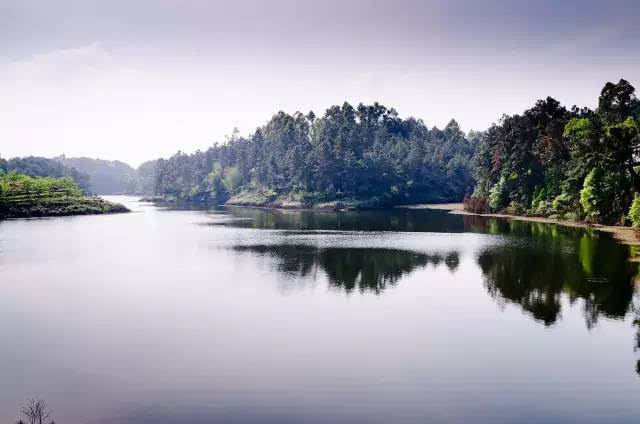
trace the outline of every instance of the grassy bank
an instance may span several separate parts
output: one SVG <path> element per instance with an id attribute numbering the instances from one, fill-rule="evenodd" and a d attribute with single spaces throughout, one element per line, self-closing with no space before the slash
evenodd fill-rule
<path id="1" fill-rule="evenodd" d="M 74 181 L 69 178 L 48 178 L 31 177 L 14 173 L 0 174 L 0 219 L 56 216 L 85 215 L 129 212 L 127 208 L 121 204 L 110 202 L 96 196 L 88 196 L 83 194 Z"/>
<path id="2" fill-rule="evenodd" d="M 121 204 L 110 202 L 98 197 L 90 196 L 79 197 L 66 199 L 54 198 L 44 198 L 33 201 L 19 202 L 6 202 L 0 203 L 0 219 L 5 218 L 17 218 L 40 217 L 59 216 L 86 215 L 130 212 L 127 208 Z"/>

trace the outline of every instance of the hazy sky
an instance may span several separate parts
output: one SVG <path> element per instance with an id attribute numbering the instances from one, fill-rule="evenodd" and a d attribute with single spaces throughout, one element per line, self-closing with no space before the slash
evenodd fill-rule
<path id="1" fill-rule="evenodd" d="M 182 151 L 204 149 L 236 128 L 247 135 L 279 110 L 323 113 L 329 105 L 377 101 L 396 108 L 401 116 L 421 117 L 429 126 L 442 126 L 455 117 L 464 129 L 484 129 L 504 113 L 519 113 L 539 98 L 553 96 L 565 104 L 593 106 L 604 83 L 623 77 L 640 87 L 640 3 L 634 1 L 489 1 L 475 0 L 453 1 L 299 1 L 79 0 L 0 0 L 0 155 L 84 156 L 126 160 L 132 164 Z"/>

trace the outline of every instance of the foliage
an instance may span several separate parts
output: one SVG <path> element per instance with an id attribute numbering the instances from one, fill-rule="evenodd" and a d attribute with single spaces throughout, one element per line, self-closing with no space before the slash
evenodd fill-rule
<path id="1" fill-rule="evenodd" d="M 628 217 L 632 223 L 632 226 L 636 228 L 640 228 L 640 195 L 637 193 L 635 193 L 631 206 L 629 210 Z"/>
<path id="2" fill-rule="evenodd" d="M 485 213 L 489 210 L 487 202 L 485 198 L 480 196 L 466 194 L 463 200 L 464 210 L 474 213 Z"/>
<path id="3" fill-rule="evenodd" d="M 306 115 L 298 112 L 292 115 L 280 111 L 266 124 L 249 137 L 240 137 L 236 131 L 224 144 L 216 144 L 204 152 L 198 151 L 190 155 L 179 152 L 166 160 L 158 160 L 154 194 L 186 200 L 215 200 L 220 202 L 233 195 L 249 199 L 249 192 L 257 192 L 255 197 L 264 198 L 260 193 L 267 189 L 275 192 L 277 197 L 303 202 L 337 202 L 366 200 L 368 204 L 384 205 L 421 202 L 460 201 L 466 193 L 472 191 L 471 159 L 476 145 L 460 129 L 456 121 L 452 120 L 442 131 L 436 128 L 429 129 L 422 121 L 412 118 L 400 119 L 396 111 L 377 104 L 366 106 L 361 104 L 356 108 L 345 102 L 342 106 L 332 106 L 319 118 L 312 111 Z M 474 138 L 480 138 L 480 133 L 474 133 Z"/>
<path id="4" fill-rule="evenodd" d="M 580 202 L 585 213 L 588 219 L 598 222 L 602 209 L 606 206 L 603 204 L 606 200 L 603 185 L 602 171 L 598 168 L 594 168 L 587 176 L 584 181 L 584 187 L 580 192 Z"/>
<path id="5" fill-rule="evenodd" d="M 240 187 L 242 182 L 242 178 L 240 173 L 237 167 L 228 167 L 224 174 L 223 180 L 223 184 L 227 192 L 232 195 L 235 194 Z"/>
<path id="6" fill-rule="evenodd" d="M 32 177 L 12 172 L 0 174 L 0 218 L 12 217 L 55 216 L 120 212 L 128 211 L 124 206 L 106 201 L 98 197 L 86 196 L 74 181 L 69 177 L 58 178 L 44 177 Z"/>
<path id="7" fill-rule="evenodd" d="M 579 219 L 583 217 L 595 222 L 612 223 L 623 222 L 632 199 L 632 193 L 640 191 L 640 176 L 636 168 L 640 151 L 640 103 L 634 95 L 634 89 L 625 79 L 615 83 L 607 83 L 601 93 L 596 111 L 574 108 L 568 110 L 550 97 L 539 101 L 521 115 L 506 116 L 488 129 L 477 144 L 473 161 L 476 181 L 475 195 L 486 198 L 492 210 L 509 209 L 513 212 L 547 216 L 560 216 Z"/>
<path id="8" fill-rule="evenodd" d="M 38 197 L 47 196 L 51 197 L 56 196 L 76 197 L 82 195 L 82 191 L 74 181 L 69 177 L 58 178 L 46 177 L 32 177 L 11 171 L 7 173 L 0 175 L 0 191 L 3 200 L 14 199 L 33 199 Z"/>
<path id="9" fill-rule="evenodd" d="M 33 177 L 51 177 L 55 178 L 68 177 L 72 178 L 80 188 L 86 191 L 90 189 L 90 177 L 85 173 L 79 171 L 72 167 L 63 164 L 51 159 L 40 157 L 28 156 L 30 157 L 16 158 L 5 160 L 0 158 L 0 171 L 5 173 L 13 171 L 13 172 Z"/>

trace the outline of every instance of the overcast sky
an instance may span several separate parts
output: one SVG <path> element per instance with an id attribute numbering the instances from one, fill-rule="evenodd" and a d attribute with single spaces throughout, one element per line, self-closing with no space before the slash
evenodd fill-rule
<path id="1" fill-rule="evenodd" d="M 414 116 L 433 126 L 443 127 L 452 117 L 458 120 L 464 130 L 483 130 L 503 114 L 520 113 L 538 99 L 551 95 L 566 105 L 594 105 L 603 83 L 623 77 L 640 86 L 640 7 L 637 1 L 488 1 L 476 0 L 454 1 L 299 1 L 78 0 L 0 0 L 0 156 L 5 157 L 28 155 L 52 156 L 61 154 L 123 160 L 136 165 L 144 160 L 207 148 L 237 127 L 243 135 L 251 133 L 279 110 L 323 113 L 329 105 L 377 101 L 396 108 L 402 117 Z"/>

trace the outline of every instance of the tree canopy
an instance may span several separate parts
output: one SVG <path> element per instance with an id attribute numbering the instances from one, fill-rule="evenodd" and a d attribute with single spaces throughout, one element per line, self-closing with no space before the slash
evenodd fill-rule
<path id="1" fill-rule="evenodd" d="M 86 191 L 90 189 L 90 177 L 85 173 L 79 171 L 73 167 L 63 164 L 51 159 L 40 157 L 29 156 L 29 157 L 6 159 L 0 158 L 0 169 L 7 173 L 12 171 L 16 173 L 26 175 L 32 177 L 47 177 L 58 178 L 69 177 L 75 181 L 80 188 Z"/>
<path id="2" fill-rule="evenodd" d="M 534 215 L 553 216 L 607 223 L 624 223 L 635 192 L 640 192 L 640 178 L 638 171 L 640 148 L 640 103 L 635 95 L 633 86 L 622 78 L 617 84 L 608 82 L 602 90 L 595 110 L 574 107 L 568 110 L 552 97 L 541 100 L 521 115 L 504 116 L 500 121 L 489 128 L 480 141 L 474 159 L 474 174 L 476 181 L 474 195 L 477 204 L 485 205 L 476 199 L 484 199 L 492 211 L 506 210 L 512 213 L 525 213 Z"/>
<path id="3" fill-rule="evenodd" d="M 474 142 L 461 131 L 457 122 L 453 119 L 444 129 L 428 128 L 422 121 L 413 118 L 401 119 L 395 110 L 378 104 L 353 106 L 346 102 L 341 106 L 332 106 L 319 118 L 313 112 L 289 114 L 281 111 L 274 115 L 268 123 L 260 127 L 250 137 L 241 137 L 236 131 L 225 144 L 216 144 L 204 152 L 200 151 L 190 154 L 179 152 L 168 159 L 157 161 L 155 188 L 156 194 L 182 199 L 223 201 L 241 191 L 266 190 L 274 195 L 294 196 L 303 200 L 327 201 L 345 199 L 369 199 L 372 205 L 387 205 L 405 203 L 459 201 L 473 186 L 471 160 L 474 150 Z"/>

